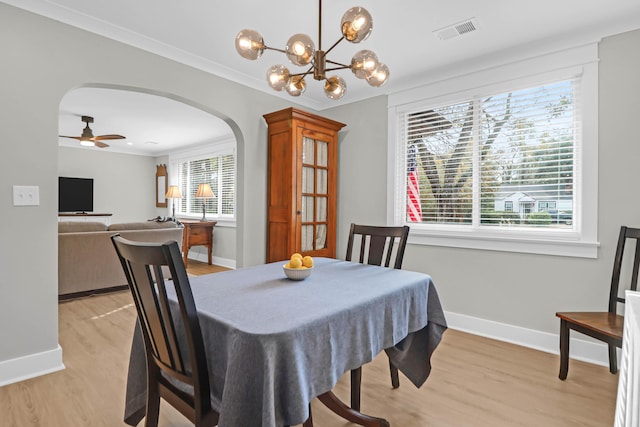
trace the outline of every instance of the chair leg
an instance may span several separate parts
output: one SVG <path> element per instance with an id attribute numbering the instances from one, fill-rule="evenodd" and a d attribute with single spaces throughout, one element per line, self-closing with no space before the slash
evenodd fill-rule
<path id="1" fill-rule="evenodd" d="M 569 329 L 567 321 L 561 318 L 560 333 L 560 366 L 559 379 L 564 380 L 567 378 L 569 358 Z"/>
<path id="2" fill-rule="evenodd" d="M 357 411 L 360 411 L 361 395 L 361 382 L 362 368 L 360 367 L 351 371 L 351 408 Z"/>
<path id="3" fill-rule="evenodd" d="M 157 427 L 159 421 L 160 399 L 159 388 L 157 383 L 154 378 L 149 384 L 147 388 L 147 404 L 145 420 L 145 427 Z"/>
<path id="4" fill-rule="evenodd" d="M 389 360 L 389 364 L 390 372 L 392 387 L 395 389 L 399 387 L 399 376 L 397 367 L 392 363 L 390 359 Z"/>
<path id="5" fill-rule="evenodd" d="M 616 346 L 611 344 L 608 344 L 609 352 L 609 356 L 610 372 L 615 375 L 618 371 L 617 362 L 617 355 Z"/>
<path id="6" fill-rule="evenodd" d="M 311 408 L 311 404 L 309 404 L 309 418 L 303 423 L 303 427 L 313 427 L 312 413 Z"/>

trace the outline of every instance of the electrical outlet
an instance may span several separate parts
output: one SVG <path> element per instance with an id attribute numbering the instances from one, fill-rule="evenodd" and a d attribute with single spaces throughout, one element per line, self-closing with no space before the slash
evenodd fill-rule
<path id="1" fill-rule="evenodd" d="M 13 185 L 13 206 L 39 206 L 39 186 L 21 186 Z"/>

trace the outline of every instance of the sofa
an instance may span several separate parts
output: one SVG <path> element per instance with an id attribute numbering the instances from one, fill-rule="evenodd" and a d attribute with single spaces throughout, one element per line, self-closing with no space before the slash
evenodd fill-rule
<path id="1" fill-rule="evenodd" d="M 145 242 L 163 242 L 175 240 L 182 248 L 183 226 L 172 222 L 162 222 L 150 221 L 113 224 L 109 226 L 100 222 L 83 222 L 63 221 L 58 223 L 58 294 L 60 300 L 127 288 L 127 280 L 110 238 L 113 234 L 119 234 L 124 238 L 131 240 Z"/>

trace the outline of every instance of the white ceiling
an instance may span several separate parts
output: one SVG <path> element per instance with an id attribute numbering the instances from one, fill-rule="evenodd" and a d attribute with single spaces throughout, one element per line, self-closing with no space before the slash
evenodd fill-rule
<path id="1" fill-rule="evenodd" d="M 106 88 L 78 88 L 65 95 L 60 104 L 59 117 L 59 135 L 80 136 L 85 125 L 81 120 L 81 116 L 85 115 L 93 117 L 95 121 L 89 125 L 95 136 L 109 134 L 120 134 L 127 139 L 103 141 L 110 147 L 92 149 L 135 154 L 159 156 L 174 150 L 232 137 L 232 130 L 223 120 L 192 106 L 157 95 Z M 80 147 L 78 140 L 67 138 L 59 138 L 59 145 L 70 147 Z"/>
<path id="2" fill-rule="evenodd" d="M 640 28 L 640 0 L 540 0 L 527 2 L 515 0 L 462 0 L 450 1 L 408 0 L 386 1 L 363 0 L 353 1 L 325 0 L 323 4 L 322 46 L 325 50 L 340 37 L 339 24 L 343 13 L 352 6 L 366 7 L 373 17 L 373 32 L 367 40 L 356 46 L 343 42 L 329 54 L 329 59 L 348 64 L 355 51 L 363 49 L 373 50 L 390 69 L 390 81 L 381 88 L 372 88 L 346 70 L 338 72 L 345 79 L 348 89 L 343 100 L 333 101 L 325 97 L 321 83 L 309 79 L 306 92 L 294 100 L 299 104 L 318 110 L 383 94 L 393 93 L 448 76 L 488 66 L 505 60 L 594 41 L 609 35 Z M 268 50 L 258 61 L 248 61 L 238 55 L 234 48 L 234 38 L 241 29 L 249 28 L 260 31 L 267 45 L 282 49 L 290 36 L 300 32 L 309 34 L 318 44 L 318 3 L 314 0 L 281 0 L 277 1 L 237 0 L 226 2 L 206 0 L 120 0 L 98 1 L 76 0 L 0 0 L 6 3 L 139 47 L 271 94 L 289 99 L 288 93 L 272 91 L 265 83 L 265 71 L 272 65 L 288 62 L 283 54 Z M 442 41 L 435 35 L 439 29 L 473 18 L 478 25 L 477 31 Z M 122 127 L 104 129 L 104 133 L 125 133 Z M 96 129 L 106 118 L 96 113 Z M 83 125 L 77 117 L 79 132 Z M 79 115 L 88 113 L 73 111 Z"/>

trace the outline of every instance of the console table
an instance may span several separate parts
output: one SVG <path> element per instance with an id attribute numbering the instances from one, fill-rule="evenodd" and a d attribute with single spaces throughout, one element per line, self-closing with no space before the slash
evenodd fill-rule
<path id="1" fill-rule="evenodd" d="M 58 213 L 58 221 L 93 222 L 91 221 L 102 222 L 107 225 L 110 225 L 112 213 Z"/>
<path id="2" fill-rule="evenodd" d="M 206 246 L 208 250 L 208 264 L 212 265 L 213 234 L 213 230 L 217 222 L 217 221 L 181 220 L 178 221 L 184 225 L 184 231 L 182 253 L 183 251 L 183 260 L 186 268 L 188 261 L 188 252 L 191 247 L 199 245 Z"/>

